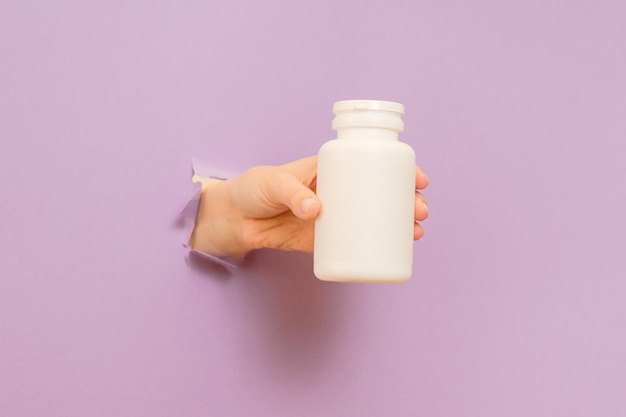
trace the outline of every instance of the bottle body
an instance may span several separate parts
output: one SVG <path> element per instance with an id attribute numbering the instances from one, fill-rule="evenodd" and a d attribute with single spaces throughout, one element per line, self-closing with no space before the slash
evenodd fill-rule
<path id="1" fill-rule="evenodd" d="M 346 140 L 339 131 L 339 137 L 324 144 L 319 151 L 318 159 L 317 194 L 322 203 L 322 210 L 315 224 L 314 273 L 320 280 L 352 282 L 403 282 L 409 279 L 412 272 L 415 184 L 415 155 L 411 147 L 396 140 L 381 139 L 375 129 L 368 128 L 368 132 L 364 131 L 352 132 Z"/>

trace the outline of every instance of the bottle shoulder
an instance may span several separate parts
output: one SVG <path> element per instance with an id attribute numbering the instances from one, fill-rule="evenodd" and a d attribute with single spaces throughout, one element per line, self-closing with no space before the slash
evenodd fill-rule
<path id="1" fill-rule="evenodd" d="M 319 153 L 336 152 L 385 152 L 400 153 L 415 156 L 415 152 L 411 146 L 403 142 L 397 141 L 391 141 L 371 139 L 359 139 L 355 140 L 333 139 L 324 143 L 320 149 Z"/>

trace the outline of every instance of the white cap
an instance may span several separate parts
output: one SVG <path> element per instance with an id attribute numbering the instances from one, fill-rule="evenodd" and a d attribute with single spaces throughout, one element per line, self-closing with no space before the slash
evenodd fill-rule
<path id="1" fill-rule="evenodd" d="M 401 117 L 404 113 L 404 106 L 399 103 L 389 101 L 371 100 L 347 100 L 334 103 L 333 110 L 335 117 L 332 123 L 332 128 L 335 130 L 346 127 L 369 127 L 389 129 L 399 132 L 403 131 L 404 125 Z"/>
<path id="2" fill-rule="evenodd" d="M 404 106 L 400 103 L 388 101 L 372 100 L 346 100 L 342 101 L 334 102 L 333 111 L 334 113 L 347 110 L 377 110 L 398 113 L 404 116 Z"/>

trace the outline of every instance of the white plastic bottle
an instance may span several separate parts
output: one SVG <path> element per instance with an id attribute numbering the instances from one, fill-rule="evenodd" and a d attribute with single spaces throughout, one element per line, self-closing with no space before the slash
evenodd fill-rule
<path id="1" fill-rule="evenodd" d="M 411 278 L 413 249 L 415 182 L 415 154 L 410 146 L 398 141 L 398 134 L 404 127 L 401 117 L 404 113 L 404 106 L 396 102 L 363 100 L 336 101 L 333 109 L 335 116 L 332 126 L 337 132 L 337 139 L 325 143 L 318 153 L 317 194 L 322 204 L 322 210 L 315 224 L 314 253 L 314 273 L 320 280 L 350 282 L 381 282 L 390 283 L 403 282 Z"/>

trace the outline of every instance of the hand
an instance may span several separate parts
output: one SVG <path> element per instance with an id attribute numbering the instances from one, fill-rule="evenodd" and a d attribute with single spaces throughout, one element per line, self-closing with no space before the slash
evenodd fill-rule
<path id="1" fill-rule="evenodd" d="M 261 166 L 252 168 L 230 180 L 213 182 L 203 189 L 194 231 L 191 238 L 191 248 L 216 256 L 240 255 L 254 249 L 267 248 L 313 252 L 314 219 L 320 214 L 321 204 L 315 193 L 317 169 L 317 157 L 313 156 L 278 166 Z M 424 235 L 423 227 L 416 221 L 425 220 L 428 216 L 426 201 L 422 194 L 416 191 L 415 204 L 415 220 L 414 239 L 418 239 Z M 429 183 L 428 177 L 416 167 L 416 189 L 424 189 Z"/>

